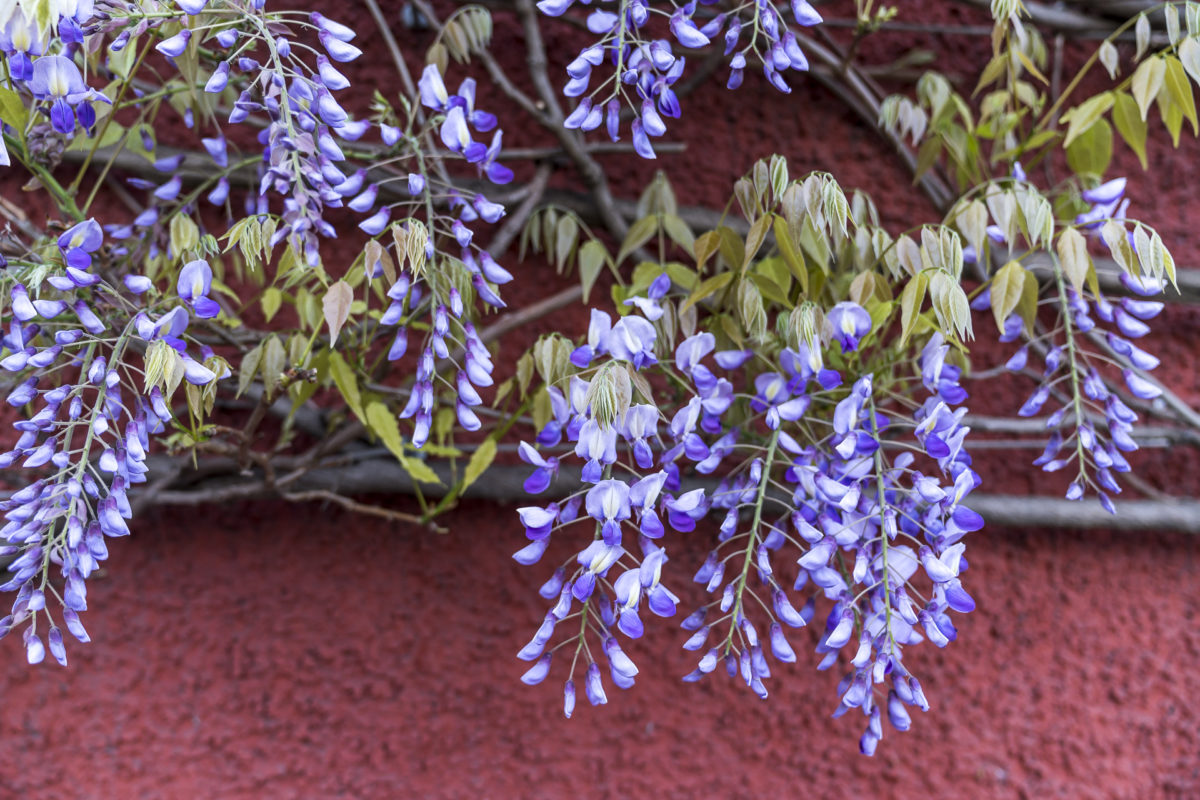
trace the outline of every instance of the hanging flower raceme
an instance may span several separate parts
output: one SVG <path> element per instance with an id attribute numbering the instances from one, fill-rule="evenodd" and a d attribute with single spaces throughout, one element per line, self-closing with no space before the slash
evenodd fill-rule
<path id="1" fill-rule="evenodd" d="M 1083 237 L 1070 228 L 1061 234 L 1059 271 L 1056 287 L 1059 324 L 1053 333 L 1026 341 L 1005 363 L 1010 371 L 1032 373 L 1036 361 L 1042 362 L 1037 386 L 1016 413 L 1023 417 L 1037 417 L 1052 407 L 1045 424 L 1051 432 L 1043 452 L 1033 463 L 1047 473 L 1070 469 L 1075 473 L 1066 491 L 1066 498 L 1079 501 L 1092 492 L 1109 513 L 1117 513 L 1111 496 L 1122 492 L 1116 475 L 1132 470 L 1125 454 L 1139 449 L 1133 434 L 1138 415 L 1115 387 L 1122 384 L 1131 402 L 1152 401 L 1161 394 L 1161 388 L 1147 375 L 1159 365 L 1159 359 L 1134 342 L 1151 332 L 1149 323 L 1163 310 L 1163 303 L 1149 298 L 1160 293 L 1167 281 L 1154 270 L 1154 250 L 1159 250 L 1159 268 L 1167 258 L 1156 233 L 1148 236 L 1139 223 L 1132 234 L 1124 228 L 1126 180 L 1120 177 L 1081 194 L 1094 208 L 1076 219 L 1077 226 L 1096 230 L 1115 256 L 1138 259 L 1141 273 L 1123 272 L 1120 279 L 1130 294 L 1115 301 L 1082 286 L 1082 279 L 1068 278 L 1066 258 L 1074 258 L 1070 236 L 1085 248 Z M 1021 318 L 1015 311 L 1005 319 L 1000 342 L 1012 342 L 1027 332 Z M 990 293 L 984 292 L 973 305 L 984 310 L 991 305 Z M 1108 368 L 1107 364 L 1117 364 L 1119 373 Z"/>
<path id="2" fill-rule="evenodd" d="M 127 490 L 146 481 L 149 439 L 174 421 L 169 394 L 181 380 L 203 387 L 230 373 L 223 360 L 202 351 L 203 362 L 191 357 L 184 334 L 190 320 L 187 306 L 177 306 L 158 316 L 136 308 L 136 303 L 90 271 L 92 255 L 103 245 L 103 235 L 93 219 L 66 230 L 57 241 L 62 263 L 45 281 L 62 295 L 56 299 L 32 297 L 22 284 L 14 284 L 12 294 L 13 317 L 3 341 L 2 368 L 19 378 L 6 400 L 11 407 L 30 410 L 13 424 L 18 436 L 12 448 L 0 455 L 0 468 L 20 470 L 29 482 L 0 504 L 5 523 L 0 530 L 0 553 L 13 557 L 0 590 L 17 593 L 9 614 L 0 621 L 0 637 L 21 626 L 28 662 L 42 662 L 47 651 L 62 665 L 68 663 L 61 625 L 82 643 L 90 640 L 79 615 L 87 609 L 87 580 L 108 556 L 106 539 L 128 535 L 132 510 Z M 138 338 L 146 345 L 143 379 L 137 387 L 129 383 L 127 362 Z M 133 310 L 128 317 L 108 315 L 103 321 L 92 308 L 102 292 L 104 305 Z M 191 292 L 189 303 L 200 317 L 206 287 Z"/>
<path id="3" fill-rule="evenodd" d="M 757 57 L 768 81 L 781 92 L 791 92 L 781 74 L 787 70 L 808 71 L 809 63 L 787 18 L 788 14 L 799 27 L 811 27 L 823 21 L 821 16 L 807 0 L 792 0 L 788 13 L 780 10 L 775 3 L 761 0 L 754 4 L 754 25 L 744 25 L 740 15 L 721 13 L 704 20 L 697 17 L 698 5 L 694 0 L 682 5 L 671 0 L 654 9 L 650 0 L 635 0 L 614 11 L 596 7 L 586 13 L 586 27 L 597 39 L 586 46 L 566 67 L 568 79 L 561 92 L 568 98 L 578 98 L 575 108 L 564 120 L 565 128 L 592 131 L 604 125 L 612 141 L 620 140 L 620 116 L 623 99 L 634 113 L 630 131 L 635 151 L 644 158 L 656 158 L 651 139 L 665 135 L 667 128 L 663 117 L 679 119 L 682 109 L 673 87 L 685 72 L 686 58 L 675 55 L 675 45 L 687 50 L 707 48 L 720 39 L 731 70 L 727 88 L 739 88 L 749 59 Z M 536 7 L 547 16 L 558 17 L 568 13 L 575 4 L 574 0 L 542 0 Z M 655 13 L 668 17 L 671 39 L 651 38 L 646 28 Z M 606 62 L 616 64 L 621 73 L 593 83 L 593 73 Z"/>
<path id="4" fill-rule="evenodd" d="M 565 437 L 582 463 L 583 487 L 558 502 L 518 509 L 530 543 L 513 557 L 522 564 L 538 563 L 548 548 L 552 533 L 581 522 L 592 532 L 590 543 L 556 571 L 541 589 L 542 597 L 556 602 L 533 639 L 518 656 L 537 663 L 522 678 L 527 684 L 539 683 L 549 674 L 550 656 L 544 652 L 557 623 L 577 615 L 587 623 L 556 647 L 574 644 L 578 652 L 586 654 L 585 682 L 590 703 L 606 703 L 601 672 L 584 640 L 593 632 L 600 637 L 613 683 L 624 689 L 632 685 L 638 670 L 617 644 L 617 632 L 636 639 L 644 634 L 643 609 L 663 618 L 674 615 L 678 599 L 662 582 L 662 566 L 668 555 L 656 542 L 665 535 L 664 518 L 677 531 L 690 531 L 709 508 L 703 489 L 678 493 L 678 471 L 670 440 L 678 446 L 690 433 L 686 426 L 667 431 L 667 443 L 659 437 L 660 411 L 651 404 L 633 404 L 628 370 L 645 369 L 656 363 L 654 327 L 641 327 L 647 320 L 631 315 L 612 325 L 609 316 L 595 311 L 589 337 L 591 344 L 577 350 L 571 361 L 586 368 L 596 359 L 605 359 L 588 380 L 572 375 L 567 395 L 549 386 L 553 417 L 537 436 L 542 447 L 554 447 Z M 525 485 L 530 494 L 541 493 L 561 469 L 561 457 L 543 455 L 534 445 L 521 443 L 521 459 L 536 468 Z M 574 708 L 574 674 L 566 682 L 564 712 L 570 717 Z M 630 546 L 630 536 L 638 541 L 639 560 Z M 704 382 L 710 395 L 715 389 L 716 379 Z M 697 343 L 689 343 L 682 352 L 697 352 Z"/>

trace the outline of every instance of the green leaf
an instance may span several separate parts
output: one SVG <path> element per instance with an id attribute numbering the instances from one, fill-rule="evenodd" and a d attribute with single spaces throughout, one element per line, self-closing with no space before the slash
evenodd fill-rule
<path id="1" fill-rule="evenodd" d="M 535 429 L 541 430 L 553 417 L 553 410 L 552 401 L 546 386 L 541 386 L 535 393 L 531 411 L 531 415 L 534 421 Z"/>
<path id="2" fill-rule="evenodd" d="M 1157 105 L 1164 125 L 1172 139 L 1173 147 L 1178 147 L 1184 120 L 1183 111 L 1173 100 L 1169 92 L 1165 91 L 1160 91 L 1156 98 Z"/>
<path id="3" fill-rule="evenodd" d="M 0 87 L 0 119 L 15 129 L 20 137 L 24 138 L 24 130 L 28 120 L 28 112 L 19 94 L 12 90 L 4 87 Z"/>
<path id="4" fill-rule="evenodd" d="M 802 293 L 807 297 L 809 293 L 808 271 L 802 254 L 791 236 L 786 220 L 781 217 L 775 217 L 774 230 L 777 247 L 789 271 L 800 281 Z"/>
<path id="5" fill-rule="evenodd" d="M 629 230 L 620 248 L 616 261 L 620 263 L 634 251 L 645 245 L 658 230 L 658 218 L 654 216 L 647 216 L 635 222 Z"/>
<path id="6" fill-rule="evenodd" d="M 565 214 L 557 223 L 555 231 L 555 239 L 554 258 L 557 269 L 561 272 L 564 268 L 570 255 L 576 244 L 578 237 L 578 225 L 573 217 Z"/>
<path id="7" fill-rule="evenodd" d="M 369 430 L 375 435 L 386 448 L 402 462 L 406 459 L 404 451 L 403 440 L 396 417 L 382 401 L 371 401 L 365 409 L 365 421 Z"/>
<path id="8" fill-rule="evenodd" d="M 1018 261 L 1010 261 L 999 269 L 993 277 L 991 285 L 991 306 L 998 329 L 1003 333 L 1005 320 L 1016 309 L 1023 291 L 1026 271 Z"/>
<path id="9" fill-rule="evenodd" d="M 731 272 L 722 272 L 703 281 L 692 293 L 680 308 L 681 314 L 694 305 L 727 286 L 735 275 Z"/>
<path id="10" fill-rule="evenodd" d="M 765 274 L 751 273 L 748 277 L 759 291 L 762 297 L 786 309 L 790 309 L 792 305 L 789 301 L 785 290 L 777 284 L 773 278 Z"/>
<path id="11" fill-rule="evenodd" d="M 1166 65 L 1164 82 L 1169 95 L 1174 103 L 1181 111 L 1185 119 L 1190 122 L 1196 135 L 1200 135 L 1200 121 L 1197 117 L 1197 112 L 1191 86 L 1181 60 L 1173 56 L 1169 56 L 1164 59 Z"/>
<path id="12" fill-rule="evenodd" d="M 745 244 L 741 236 L 731 228 L 724 226 L 717 228 L 719 238 L 719 252 L 731 269 L 738 269 L 743 263 L 745 259 Z"/>
<path id="13" fill-rule="evenodd" d="M 282 303 L 282 292 L 278 289 L 274 287 L 268 287 L 264 292 L 261 299 L 261 305 L 266 322 L 270 322 L 280 308 Z"/>
<path id="14" fill-rule="evenodd" d="M 398 459 L 402 466 L 414 480 L 423 483 L 441 485 L 442 482 L 438 475 L 432 470 L 423 459 L 405 456 Z"/>
<path id="15" fill-rule="evenodd" d="M 901 345 L 905 343 L 914 330 L 915 323 L 926 295 L 928 284 L 927 273 L 919 272 L 908 282 L 900 297 L 901 313 L 901 328 L 902 332 Z"/>
<path id="16" fill-rule="evenodd" d="M 497 451 L 497 442 L 490 437 L 483 441 L 472 455 L 468 462 L 463 475 L 460 493 L 464 493 L 487 469 L 494 461 Z"/>
<path id="17" fill-rule="evenodd" d="M 747 236 L 742 261 L 740 267 L 743 275 L 761 247 L 773 222 L 773 215 L 765 215 L 754 222 Z"/>
<path id="18" fill-rule="evenodd" d="M 1048 86 L 1050 82 L 1042 73 L 1028 56 L 1020 48 L 1014 48 L 1013 50 L 1021 63 L 1031 75 L 1043 84 Z"/>
<path id="19" fill-rule="evenodd" d="M 1148 132 L 1147 122 L 1140 116 L 1136 102 L 1131 96 L 1125 93 L 1118 93 L 1116 98 L 1112 113 L 1112 119 L 1118 131 L 1129 146 L 1137 155 L 1144 170 L 1148 167 L 1146 144 Z"/>
<path id="20" fill-rule="evenodd" d="M 283 345 L 279 338 L 272 335 L 266 339 L 263 345 L 263 353 L 261 369 L 264 383 L 264 387 L 268 394 L 272 394 L 277 386 L 287 363 L 287 356 Z"/>
<path id="21" fill-rule="evenodd" d="M 1112 127 L 1103 119 L 1099 119 L 1067 148 L 1067 159 L 1069 167 L 1078 175 L 1088 175 L 1103 176 L 1107 170 L 1112 157 L 1113 137 Z"/>
<path id="22" fill-rule="evenodd" d="M 1151 104 L 1155 99 L 1163 87 L 1166 69 L 1164 60 L 1157 58 L 1153 58 L 1141 63 L 1131 78 L 1131 89 L 1132 95 L 1137 104 L 1141 119 L 1145 122 Z"/>
<path id="23" fill-rule="evenodd" d="M 1086 281 L 1091 262 L 1087 247 L 1086 239 L 1077 229 L 1067 228 L 1061 234 L 1057 243 L 1057 251 L 1062 269 L 1073 287 L 1078 291 L 1082 291 Z"/>
<path id="24" fill-rule="evenodd" d="M 695 271 L 678 262 L 670 262 L 665 265 L 666 271 L 673 283 L 682 288 L 688 290 L 694 289 L 698 283 L 699 279 Z"/>
<path id="25" fill-rule="evenodd" d="M 111 147 L 119 143 L 127 132 L 124 126 L 111 120 L 98 140 L 81 136 L 75 138 L 67 145 L 67 150 L 87 152 L 94 147 Z"/>
<path id="26" fill-rule="evenodd" d="M 697 270 L 702 272 L 705 264 L 719 249 L 721 238 L 719 233 L 715 231 L 710 231 L 703 234 L 696 239 L 693 249 L 693 251 L 697 264 Z"/>
<path id="27" fill-rule="evenodd" d="M 674 214 L 664 214 L 662 218 L 662 226 L 668 237 L 683 249 L 689 253 L 693 252 L 696 240 L 691 230 L 683 219 Z"/>
<path id="28" fill-rule="evenodd" d="M 608 260 L 607 251 L 603 244 L 595 240 L 589 240 L 580 247 L 578 254 L 578 266 L 583 295 L 583 301 L 587 303 L 591 291 L 598 277 Z"/>
<path id="29" fill-rule="evenodd" d="M 1111 108 L 1114 102 L 1113 92 L 1105 92 L 1091 98 L 1063 115 L 1062 120 L 1069 122 L 1064 147 L 1069 147 L 1076 139 L 1082 135 Z"/>
<path id="30" fill-rule="evenodd" d="M 1136 263 L 1136 255 L 1127 238 L 1127 231 L 1123 222 L 1111 218 L 1101 226 L 1101 238 L 1109 249 L 1114 259 L 1126 274 L 1136 278 L 1137 273 L 1134 267 Z"/>
<path id="31" fill-rule="evenodd" d="M 237 397 L 243 394 L 252 382 L 259 369 L 263 356 L 263 345 L 261 344 L 246 353 L 242 360 L 238 381 Z"/>
<path id="32" fill-rule="evenodd" d="M 370 425 L 361 403 L 361 397 L 354 372 L 344 359 L 341 354 L 336 351 L 329 351 L 329 372 L 335 384 L 356 416 L 365 424 Z"/>
<path id="33" fill-rule="evenodd" d="M 1025 330 L 1032 335 L 1036 318 L 1039 289 L 1037 280 L 1032 272 L 1024 271 L 1024 281 L 1021 296 L 1016 308 L 1018 314 L 1024 322 Z"/>
<path id="34" fill-rule="evenodd" d="M 439 485 L 443 482 L 423 460 L 406 455 L 403 440 L 396 417 L 383 402 L 373 401 L 367 405 L 363 421 L 369 429 L 394 456 L 414 481 Z"/>
<path id="35" fill-rule="evenodd" d="M 778 256 L 772 256 L 761 260 L 756 266 L 756 272 L 767 276 L 777 285 L 784 295 L 790 295 L 792 284 L 792 275 L 784 260 Z"/>

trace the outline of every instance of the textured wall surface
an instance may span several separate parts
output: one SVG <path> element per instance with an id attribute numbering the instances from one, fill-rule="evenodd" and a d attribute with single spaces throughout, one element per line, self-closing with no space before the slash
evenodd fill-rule
<path id="1" fill-rule="evenodd" d="M 652 620 L 644 641 L 626 646 L 644 673 L 627 693 L 609 686 L 610 704 L 562 719 L 559 680 L 530 689 L 516 680 L 527 665 L 513 658 L 544 612 L 533 573 L 508 559 L 521 540 L 510 509 L 475 502 L 448 517 L 453 534 L 437 537 L 342 513 L 263 504 L 144 519 L 136 537 L 113 546 L 112 577 L 92 586 L 88 622 L 95 644 L 72 647 L 70 668 L 25 666 L 17 642 L 3 642 L 1 734 L 7 750 L 0 796 L 47 798 L 464 798 L 828 797 L 1145 798 L 1200 796 L 1200 731 L 1195 664 L 1200 657 L 1200 540 L 1184 536 L 992 531 L 973 537 L 968 582 L 980 608 L 958 620 L 960 639 L 944 651 L 915 647 L 909 659 L 934 706 L 905 735 L 888 731 L 874 760 L 858 755 L 859 718 L 830 719 L 839 674 L 815 672 L 815 632 L 793 636 L 799 663 L 775 670 L 766 703 L 725 678 L 690 686 L 677 679 L 693 666 L 674 621 Z M 704 548 L 693 542 L 675 545 L 674 560 L 693 564 Z"/>
<path id="2" fill-rule="evenodd" d="M 816 673 L 815 632 L 795 636 L 799 663 L 775 670 L 767 703 L 723 678 L 689 686 L 677 680 L 693 666 L 676 621 L 653 620 L 645 640 L 626 647 L 643 671 L 633 690 L 610 689 L 610 705 L 561 719 L 561 664 L 543 686 L 528 689 L 517 680 L 527 666 L 514 658 L 546 610 L 536 591 L 544 570 L 519 568 L 508 556 L 523 543 L 513 508 L 473 501 L 444 518 L 451 534 L 440 536 L 326 508 L 268 503 L 156 513 L 135 522 L 133 538 L 113 543 L 107 576 L 92 583 L 86 621 L 95 643 L 70 648 L 71 667 L 24 665 L 18 640 L 0 642 L 0 738 L 8 752 L 0 771 L 0 798 L 372 798 L 749 797 L 1200 798 L 1200 676 L 1200 539 L 1179 535 L 989 529 L 970 537 L 968 584 L 978 611 L 957 619 L 960 639 L 944 651 L 915 647 L 908 659 L 934 705 L 905 735 L 888 730 L 875 759 L 858 756 L 859 717 L 830 720 L 839 673 Z M 660 158 L 684 204 L 723 204 L 733 180 L 756 158 L 780 151 L 791 159 L 793 174 L 834 167 L 843 185 L 870 190 L 893 230 L 934 217 L 875 134 L 814 85 L 800 80 L 788 103 L 750 74 L 732 99 L 716 83 L 693 96 L 671 135 L 690 144 L 689 154 Z M 1195 264 L 1196 143 L 1152 146 L 1150 175 L 1136 182 L 1133 211 L 1157 223 L 1182 264 Z M 1150 346 L 1169 358 L 1161 376 L 1193 401 L 1200 399 L 1200 372 L 1195 369 L 1196 316 L 1173 310 Z M 915 46 L 933 51 L 944 70 L 984 61 L 987 39 L 886 35 L 869 56 L 881 64 Z M 1028 467 L 1029 451 L 995 451 L 979 463 L 989 491 L 1048 492 L 1055 488 Z M 1195 496 L 1200 478 L 1194 453 L 1158 450 L 1142 454 L 1138 468 L 1150 485 Z M 672 544 L 673 588 L 694 601 L 688 577 L 707 549 L 702 530 Z M 520 330 L 503 352 L 513 355 L 542 332 L 582 333 L 583 315 L 564 311 Z M 558 279 L 537 264 L 526 264 L 507 297 L 528 301 L 548 293 Z M 1010 414 L 1030 387 L 1007 385 L 977 397 L 972 410 Z M 630 196 L 654 167 L 610 158 L 618 195 Z M 388 59 L 378 55 L 352 75 L 361 87 L 393 85 Z M 953 4 L 930 2 L 927 18 L 954 24 L 980 20 Z M 364 49 L 380 48 L 378 33 L 338 2 L 330 10 L 359 24 Z M 506 144 L 546 140 L 510 127 Z M 505 114 L 493 94 L 480 88 L 481 104 Z M 520 45 L 513 40 L 508 59 L 520 68 Z M 1119 156 L 1117 166 L 1136 171 L 1135 160 Z M 375 499 L 407 508 L 406 497 Z M 498 41 L 515 30 L 502 22 Z"/>

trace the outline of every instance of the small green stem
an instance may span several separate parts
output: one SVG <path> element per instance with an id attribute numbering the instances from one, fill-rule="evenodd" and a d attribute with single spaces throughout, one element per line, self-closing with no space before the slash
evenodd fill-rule
<path id="1" fill-rule="evenodd" d="M 777 427 L 771 434 L 763 467 L 763 474 L 759 485 L 754 508 L 754 512 L 741 573 L 738 579 L 735 604 L 732 612 L 730 630 L 725 643 L 724 652 L 727 656 L 731 650 L 734 633 L 736 631 L 743 604 L 743 599 L 746 583 L 754 556 L 754 552 L 758 539 L 759 528 L 762 520 L 762 512 L 769 482 L 769 478 L 778 443 L 779 431 Z"/>
<path id="2" fill-rule="evenodd" d="M 886 528 L 886 510 L 887 506 L 883 478 L 885 468 L 882 445 L 876 449 L 874 457 L 880 530 L 882 578 L 881 583 L 884 591 L 885 617 L 889 641 L 895 653 L 896 648 L 891 625 L 891 613 L 890 575 L 888 564 L 888 555 L 889 539 Z M 879 429 L 875 404 L 873 395 L 868 398 L 871 432 L 878 444 L 879 440 Z"/>
<path id="3" fill-rule="evenodd" d="M 1072 401 L 1076 427 L 1076 457 L 1078 461 L 1079 479 L 1086 482 L 1086 464 L 1082 438 L 1078 433 L 1079 428 L 1085 421 L 1085 416 L 1079 382 L 1080 369 L 1075 341 L 1072 313 L 1067 299 L 1065 282 L 1061 265 L 1055 261 L 1055 277 L 1064 328 L 1070 373 Z"/>

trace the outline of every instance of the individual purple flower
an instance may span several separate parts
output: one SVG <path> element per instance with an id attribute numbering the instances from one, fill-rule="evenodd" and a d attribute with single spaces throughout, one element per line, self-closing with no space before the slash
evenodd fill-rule
<path id="1" fill-rule="evenodd" d="M 832 330 L 833 338 L 839 342 L 843 353 L 852 352 L 857 350 L 860 340 L 872 330 L 872 322 L 869 313 L 861 306 L 856 303 L 845 301 L 837 304 L 829 313 L 827 318 Z"/>
<path id="2" fill-rule="evenodd" d="M 4 28 L 0 32 L 0 49 L 6 54 L 10 75 L 13 79 L 27 81 L 33 77 L 33 63 L 30 56 L 37 56 L 42 54 L 44 46 L 40 32 L 35 21 L 22 10 L 12 14 Z"/>
<path id="3" fill-rule="evenodd" d="M 71 60 L 63 56 L 43 56 L 34 62 L 30 89 L 36 98 L 51 102 L 50 118 L 54 129 L 60 133 L 69 134 L 74 130 L 76 122 L 75 106 L 85 104 L 90 95 L 76 66 Z"/>
<path id="4" fill-rule="evenodd" d="M 602 533 L 604 541 L 610 545 L 620 544 L 621 532 L 620 522 L 629 518 L 631 514 L 628 485 L 617 479 L 601 480 L 587 492 L 585 504 L 589 516 L 602 523 Z"/>
<path id="5" fill-rule="evenodd" d="M 206 261 L 199 259 L 190 262 L 181 269 L 177 283 L 177 291 L 179 298 L 191 306 L 199 318 L 214 318 L 220 313 L 220 306 L 215 301 L 208 297 L 212 281 L 212 270 Z"/>
<path id="6" fill-rule="evenodd" d="M 167 38 L 155 45 L 155 49 L 162 54 L 171 58 L 177 58 L 183 54 L 187 47 L 193 32 L 189 29 L 185 28 L 174 35 Z"/>

